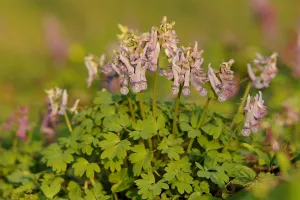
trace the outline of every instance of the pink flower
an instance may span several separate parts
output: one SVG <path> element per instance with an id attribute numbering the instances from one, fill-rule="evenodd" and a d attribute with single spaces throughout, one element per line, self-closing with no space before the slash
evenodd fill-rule
<path id="1" fill-rule="evenodd" d="M 248 95 L 246 105 L 244 109 L 244 110 L 246 113 L 246 117 L 243 130 L 242 132 L 243 136 L 248 136 L 252 133 L 250 132 L 257 132 L 259 129 L 259 122 L 267 113 L 267 108 L 268 107 L 264 106 L 264 101 L 262 98 L 262 94 L 259 90 L 259 94 L 257 94 L 252 100 L 250 95 Z"/>
<path id="2" fill-rule="evenodd" d="M 263 87 L 268 87 L 272 79 L 275 78 L 276 74 L 277 74 L 278 70 L 276 66 L 277 58 L 277 53 L 273 53 L 270 57 L 264 57 L 257 53 L 257 58 L 253 61 L 256 68 L 254 70 L 250 64 L 247 65 L 248 73 L 254 87 L 258 89 L 265 88 Z"/>

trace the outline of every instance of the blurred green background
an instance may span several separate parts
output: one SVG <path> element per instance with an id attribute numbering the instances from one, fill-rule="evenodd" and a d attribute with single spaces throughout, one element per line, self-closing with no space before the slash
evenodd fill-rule
<path id="1" fill-rule="evenodd" d="M 267 95 L 274 104 L 278 104 L 288 96 L 295 92 L 299 84 L 294 87 L 285 87 L 292 81 L 297 82 L 292 78 L 290 69 L 293 64 L 293 56 L 290 50 L 295 42 L 297 25 L 297 21 L 300 16 L 300 0 L 257 0 L 228 0 L 224 1 L 216 0 L 205 1 L 195 0 L 185 1 L 181 0 L 121 1 L 112 0 L 108 1 L 96 0 L 83 1 L 79 0 L 0 0 L 0 7 L 0 110 L 0 122 L 4 121 L 12 111 L 20 106 L 30 105 L 32 119 L 37 119 L 46 102 L 44 89 L 56 86 L 67 88 L 71 99 L 81 98 L 81 105 L 87 105 L 98 86 L 94 84 L 92 89 L 87 90 L 85 81 L 88 75 L 83 62 L 84 55 L 91 53 L 98 55 L 109 52 L 117 46 L 116 35 L 119 31 L 117 27 L 119 23 L 143 31 L 149 30 L 153 25 L 158 26 L 163 16 L 167 16 L 170 21 L 176 21 L 176 30 L 184 46 L 197 40 L 204 50 L 205 68 L 209 62 L 216 68 L 221 62 L 233 57 L 237 61 L 233 68 L 242 77 L 245 72 L 246 63 L 251 61 L 257 51 L 269 56 L 274 51 L 278 52 L 281 64 L 281 74 L 277 80 L 279 87 L 285 88 L 278 97 L 272 99 L 278 92 L 271 92 Z M 271 18 L 266 16 L 265 24 L 261 22 L 264 15 L 260 16 L 254 7 L 262 2 L 267 2 L 271 11 Z M 170 93 L 170 84 L 160 79 L 160 93 Z M 226 102 L 224 106 L 218 108 L 227 112 L 233 110 L 237 101 Z M 192 96 L 191 100 L 201 100 L 199 96 Z M 161 99 L 167 96 L 159 95 Z"/>

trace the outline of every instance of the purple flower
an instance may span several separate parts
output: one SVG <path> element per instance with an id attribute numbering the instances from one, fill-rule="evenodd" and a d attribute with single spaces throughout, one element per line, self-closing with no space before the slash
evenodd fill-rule
<path id="1" fill-rule="evenodd" d="M 13 124 L 17 124 L 18 126 L 18 128 L 16 134 L 17 137 L 24 141 L 27 138 L 26 133 L 26 132 L 30 130 L 30 127 L 28 119 L 29 108 L 27 107 L 22 107 L 17 110 L 14 111 L 10 116 L 6 124 L 4 124 L 2 128 L 5 130 L 9 130 Z"/>
<path id="2" fill-rule="evenodd" d="M 277 57 L 277 53 L 273 53 L 270 57 L 264 57 L 257 53 L 257 57 L 253 62 L 255 66 L 254 70 L 250 64 L 247 65 L 247 67 L 249 76 L 252 82 L 252 84 L 255 88 L 260 89 L 266 87 L 268 87 L 271 81 L 276 75 L 278 71 L 277 66 L 276 68 Z"/>
<path id="3" fill-rule="evenodd" d="M 27 136 L 26 137 L 26 132 L 30 130 L 29 122 L 28 120 L 28 116 L 21 116 L 18 120 L 18 125 L 19 125 L 16 135 L 18 137 L 24 141 L 26 140 Z"/>
<path id="4" fill-rule="evenodd" d="M 57 114 L 62 115 L 64 115 L 66 110 L 67 110 L 68 96 L 66 89 L 61 89 L 56 87 L 45 91 L 47 94 L 49 102 L 51 113 L 52 116 L 56 116 Z M 78 98 L 75 103 L 71 109 L 69 110 L 72 112 L 77 113 L 77 106 L 79 102 Z"/>
<path id="5" fill-rule="evenodd" d="M 250 132 L 257 132 L 259 129 L 259 122 L 267 113 L 267 108 L 268 107 L 264 106 L 264 101 L 262 98 L 262 94 L 259 90 L 259 94 L 257 94 L 252 100 L 250 95 L 248 95 L 246 105 L 244 109 L 244 110 L 246 113 L 246 117 L 243 130 L 242 131 L 243 136 L 248 136 L 252 133 Z"/>
<path id="6" fill-rule="evenodd" d="M 219 102 L 223 102 L 225 101 L 233 95 L 236 87 L 234 80 L 234 73 L 230 68 L 234 62 L 233 58 L 231 60 L 227 62 L 223 62 L 221 65 L 220 70 L 217 78 L 217 75 L 209 65 L 208 70 L 208 77 L 210 81 L 212 87 L 218 97 Z"/>
<path id="7" fill-rule="evenodd" d="M 89 55 L 84 58 L 85 62 L 85 65 L 88 71 L 87 87 L 91 87 L 93 81 L 97 75 L 98 71 L 98 64 L 95 60 L 96 57 L 93 55 Z"/>

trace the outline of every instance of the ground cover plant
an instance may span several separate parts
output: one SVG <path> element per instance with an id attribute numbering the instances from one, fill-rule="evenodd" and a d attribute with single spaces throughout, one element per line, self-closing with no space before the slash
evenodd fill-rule
<path id="1" fill-rule="evenodd" d="M 85 62 L 88 72 L 87 87 L 91 86 L 97 77 L 105 76 L 108 88 L 99 90 L 91 104 L 79 109 L 79 98 L 70 108 L 67 91 L 58 87 L 45 90 L 49 101 L 49 111 L 42 121 L 41 130 L 46 133 L 46 137 L 41 136 L 38 129 L 29 131 L 28 108 L 23 108 L 15 111 L 3 127 L 8 132 L 17 130 L 13 140 L 3 141 L 0 151 L 0 193 L 3 199 L 100 199 L 225 199 L 234 197 L 241 191 L 253 190 L 253 198 L 265 198 L 261 189 L 267 179 L 275 185 L 287 181 L 296 173 L 299 166 L 299 147 L 296 143 L 299 131 L 299 112 L 292 106 L 298 102 L 291 97 L 277 113 L 268 113 L 268 104 L 263 100 L 264 92 L 279 72 L 277 66 L 277 53 L 273 53 L 269 56 L 258 55 L 247 65 L 248 77 L 239 81 L 235 79 L 233 59 L 222 62 L 219 67 L 204 63 L 205 52 L 198 47 L 197 41 L 188 46 L 182 46 L 174 28 L 175 24 L 164 17 L 159 27 L 152 27 L 149 32 L 137 32 L 125 26 L 119 25 L 121 32 L 118 36 L 120 44 L 111 59 L 90 54 L 85 57 Z M 221 104 L 235 97 L 238 89 L 243 85 L 244 93 L 234 115 L 210 111 L 210 105 L 213 100 Z M 174 101 L 161 102 L 157 101 L 157 92 L 162 86 L 157 84 L 158 78 L 165 78 L 173 82 L 169 91 L 174 97 Z M 184 102 L 182 96 L 195 95 L 207 99 L 204 105 Z M 152 96 L 146 99 L 142 92 L 148 89 L 148 76 L 153 77 Z M 119 88 L 120 94 L 109 93 L 110 88 Z M 55 134 L 54 129 L 63 133 L 58 138 Z M 48 145 L 42 145 L 45 140 Z"/>

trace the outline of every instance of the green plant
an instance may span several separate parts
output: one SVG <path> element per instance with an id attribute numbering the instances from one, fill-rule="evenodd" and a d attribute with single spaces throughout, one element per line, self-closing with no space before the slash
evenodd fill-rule
<path id="1" fill-rule="evenodd" d="M 29 140 L 11 150 L 1 149 L 0 163 L 1 167 L 1 193 L 4 198 L 21 199 L 95 199 L 99 200 L 114 199 L 194 199 L 205 198 L 210 199 L 227 198 L 243 188 L 249 188 L 256 184 L 257 180 L 267 172 L 272 174 L 278 169 L 287 174 L 292 170 L 286 152 L 275 148 L 268 151 L 264 149 L 263 134 L 250 134 L 260 130 L 259 122 L 267 114 L 261 93 L 253 98 L 249 95 L 250 85 L 261 88 L 261 81 L 266 86 L 276 75 L 276 54 L 265 58 L 260 56 L 254 62 L 263 74 L 256 77 L 252 74 L 251 81 L 248 85 L 241 103 L 234 116 L 208 110 L 211 101 L 225 101 L 233 96 L 236 84 L 232 70 L 233 60 L 221 64 L 220 70 L 216 72 L 209 66 L 207 75 L 201 67 L 203 51 L 198 51 L 197 43 L 192 47 L 177 47 L 178 41 L 176 33 L 173 29 L 174 23 L 168 23 L 164 17 L 160 28 L 152 28 L 150 33 L 139 34 L 120 25 L 122 33 L 119 37 L 121 43 L 119 52 L 115 52 L 114 60 L 104 66 L 102 56 L 99 64 L 97 56 L 89 55 L 85 60 L 89 73 L 88 86 L 98 75 L 99 66 L 105 74 L 117 73 L 121 84 L 120 92 L 124 95 L 115 95 L 104 89 L 97 93 L 92 104 L 77 113 L 76 108 L 78 101 L 72 109 L 73 116 L 71 125 L 67 111 L 67 95 L 64 91 L 61 107 L 58 113 L 58 100 L 63 90 L 57 89 L 47 91 L 51 104 L 51 115 L 61 114 L 65 116 L 68 129 L 68 136 L 58 138 L 57 142 L 51 144 L 41 151 L 41 143 Z M 174 79 L 171 92 L 177 96 L 174 102 L 158 102 L 156 97 L 158 70 L 169 79 Z M 206 104 L 202 107 L 194 104 L 181 102 L 181 94 L 190 95 L 190 83 L 201 96 L 208 96 Z M 144 98 L 142 91 L 147 89 L 146 70 L 154 71 L 154 89 L 152 98 Z M 168 60 L 171 66 L 158 66 L 159 60 Z M 289 155 L 297 157 L 296 151 L 290 151 Z M 250 156 L 254 156 L 257 160 L 251 161 Z M 133 93 L 129 88 L 131 84 Z M 270 125 L 263 127 L 269 129 Z"/>

